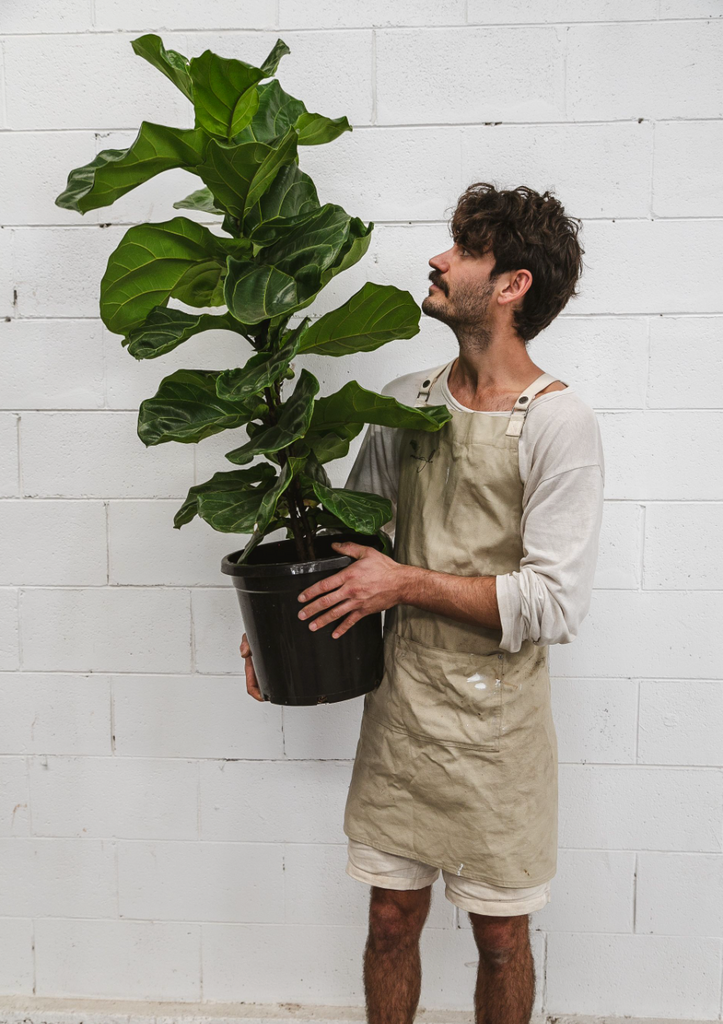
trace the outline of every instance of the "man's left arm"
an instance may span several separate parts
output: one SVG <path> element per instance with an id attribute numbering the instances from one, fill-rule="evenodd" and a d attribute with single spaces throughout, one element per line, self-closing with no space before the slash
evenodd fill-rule
<path id="1" fill-rule="evenodd" d="M 521 527 L 523 556 L 518 570 L 498 576 L 456 575 L 402 564 L 365 545 L 350 543 L 334 544 L 335 549 L 356 559 L 353 564 L 309 588 L 298 596 L 305 605 L 299 618 L 310 619 L 311 630 L 341 619 L 333 631 L 334 638 L 340 636 L 362 617 L 401 604 L 410 604 L 433 613 L 493 629 L 502 629 L 501 647 L 514 653 L 527 638 L 538 644 L 571 642 L 588 610 L 597 555 L 602 510 L 604 473 L 598 428 L 591 410 L 567 437 L 573 439 L 573 449 L 560 436 L 543 438 L 526 484 Z M 571 458 L 591 453 L 595 462 L 570 466 Z"/>
<path id="2" fill-rule="evenodd" d="M 397 604 L 409 604 L 431 612 L 490 628 L 501 628 L 501 622 L 497 600 L 495 576 L 459 576 L 399 563 L 373 548 L 351 542 L 332 544 L 340 553 L 352 556 L 356 561 L 345 569 L 317 583 L 299 595 L 299 601 L 310 602 L 298 613 L 301 619 L 314 618 L 309 627 L 313 630 L 344 617 L 332 634 L 334 638 L 340 637 L 363 616 L 388 609 Z"/>

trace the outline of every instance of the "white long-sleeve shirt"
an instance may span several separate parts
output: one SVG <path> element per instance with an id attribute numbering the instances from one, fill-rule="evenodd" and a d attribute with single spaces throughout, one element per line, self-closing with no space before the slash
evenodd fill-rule
<path id="1" fill-rule="evenodd" d="M 589 609 L 597 557 L 603 505 L 604 463 L 601 436 L 594 411 L 568 386 L 565 390 L 549 392 L 536 398 L 529 407 L 519 444 L 519 467 L 523 488 L 521 525 L 523 554 L 519 570 L 496 576 L 496 592 L 502 626 L 501 648 L 514 653 L 527 638 L 540 645 L 572 642 Z M 393 518 L 384 528 L 393 539 L 396 521 L 401 430 L 372 424 L 368 427 L 345 486 L 350 489 L 376 493 L 392 501 Z M 422 382 L 428 378 L 432 367 L 401 376 L 386 385 L 381 393 L 413 406 Z M 429 405 L 441 404 L 477 415 L 510 416 L 510 412 L 470 411 L 453 397 L 447 385 L 449 366 L 430 390 Z"/>

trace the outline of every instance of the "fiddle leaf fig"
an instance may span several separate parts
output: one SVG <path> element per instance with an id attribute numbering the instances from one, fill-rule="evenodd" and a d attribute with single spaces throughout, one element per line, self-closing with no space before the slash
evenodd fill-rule
<path id="1" fill-rule="evenodd" d="M 253 90 L 263 76 L 261 69 L 240 60 L 223 58 L 208 50 L 196 58 L 191 59 L 189 67 L 193 90 L 193 100 L 195 112 L 195 128 L 201 128 L 211 135 L 227 139 L 233 136 L 239 103 L 249 91 Z M 246 99 L 242 111 L 254 103 Z M 254 113 L 258 106 L 258 95 L 256 94 Z M 244 123 L 237 131 L 243 129 Z"/>
<path id="2" fill-rule="evenodd" d="M 101 281 L 101 316 L 108 329 L 115 333 L 127 334 L 132 328 L 140 326 L 154 306 L 165 305 L 169 298 L 174 297 L 194 307 L 223 305 L 223 287 L 228 253 L 250 252 L 251 243 L 244 239 L 226 239 L 213 234 L 209 229 L 184 217 L 177 218 L 157 224 L 141 224 L 130 228 L 109 258 L 106 271 Z"/>
<path id="3" fill-rule="evenodd" d="M 219 330 L 226 329 L 242 333 L 243 326 L 229 313 L 221 314 L 190 314 L 177 309 L 157 306 L 151 310 L 142 324 L 130 330 L 123 342 L 128 348 L 129 353 L 137 359 L 146 359 L 155 358 L 170 351 L 189 338 L 206 330 Z"/>
<path id="4" fill-rule="evenodd" d="M 403 404 L 393 397 L 381 395 L 367 390 L 354 381 L 350 381 L 341 389 L 328 397 L 319 399 L 315 404 L 310 429 L 318 432 L 337 429 L 351 423 L 368 424 L 372 423 L 391 427 L 426 430 L 437 430 L 452 417 L 446 406 L 411 407 Z"/>
<path id="5" fill-rule="evenodd" d="M 282 39 L 277 39 L 276 43 L 262 64 L 260 69 L 264 78 L 272 77 L 276 72 L 283 56 L 291 52 L 286 43 Z"/>
<path id="6" fill-rule="evenodd" d="M 207 213 L 220 215 L 224 213 L 224 210 L 217 206 L 214 195 L 208 187 L 204 187 L 190 194 L 185 199 L 174 202 L 173 207 L 177 209 L 190 209 Z"/>
<path id="7" fill-rule="evenodd" d="M 300 352 L 340 356 L 356 352 L 373 350 L 396 338 L 411 338 L 419 332 L 420 309 L 408 293 L 403 293 L 392 286 L 383 286 L 368 282 L 344 304 L 317 320 L 307 332 L 301 344 Z"/>
<path id="8" fill-rule="evenodd" d="M 248 443 L 226 454 L 226 458 L 239 466 L 251 461 L 258 455 L 278 452 L 304 436 L 308 429 L 314 406 L 314 397 L 319 389 L 319 381 L 307 370 L 303 368 L 293 393 L 283 406 L 278 422 L 257 432 Z"/>
<path id="9" fill-rule="evenodd" d="M 248 402 L 219 399 L 216 393 L 216 382 L 219 372 L 181 369 L 163 379 L 155 396 L 142 402 L 139 409 L 138 436 L 148 447 L 174 440 L 183 443 L 195 443 L 222 430 L 238 427 L 265 412 L 265 406 L 253 397 Z"/>
<path id="10" fill-rule="evenodd" d="M 331 119 L 322 115 L 307 112 L 300 115 L 294 124 L 299 140 L 299 145 L 316 145 L 328 143 L 339 137 L 343 133 L 352 129 L 346 117 Z"/>
<path id="11" fill-rule="evenodd" d="M 177 129 L 144 121 L 134 142 L 127 149 L 111 149 L 102 151 L 89 163 L 70 172 L 66 189 L 56 200 L 56 205 L 82 213 L 113 204 L 115 200 L 161 172 L 173 168 L 192 170 L 203 160 L 208 137 L 198 129 Z"/>
<path id="12" fill-rule="evenodd" d="M 250 358 L 243 368 L 224 371 L 218 377 L 216 383 L 216 392 L 219 397 L 228 400 L 245 400 L 254 395 L 259 395 L 278 380 L 284 373 L 297 352 L 308 329 L 308 317 L 291 333 L 282 348 L 270 354 L 258 353 Z"/>
<path id="13" fill-rule="evenodd" d="M 182 214 L 164 222 L 131 225 L 110 255 L 100 285 L 101 320 L 136 360 L 159 358 L 199 334 L 210 348 L 220 329 L 239 353 L 229 369 L 179 369 L 162 379 L 154 396 L 140 403 L 137 432 L 147 447 L 169 442 L 198 444 L 216 433 L 243 428 L 245 440 L 226 454 L 229 461 L 245 468 L 216 474 L 191 488 L 173 523 L 178 529 L 197 515 L 217 530 L 250 535 L 240 559 L 244 562 L 267 533 L 283 528 L 294 538 L 298 559 L 313 557 L 317 531 L 347 529 L 380 537 L 389 552 L 389 539 L 381 528 L 393 515 L 388 499 L 333 486 L 326 466 L 349 453 L 350 445 L 368 423 L 414 430 L 437 431 L 452 416 L 445 406 L 412 408 L 349 381 L 335 393 L 321 398 L 318 378 L 295 361 L 325 355 L 336 357 L 372 351 L 393 340 L 411 338 L 419 331 L 419 308 L 410 295 L 390 285 L 367 283 L 337 308 L 290 325 L 291 316 L 310 306 L 330 281 L 362 258 L 369 248 L 373 226 L 334 203 L 321 201 L 312 178 L 298 165 L 303 147 L 330 143 L 352 128 L 345 116 L 333 117 L 309 111 L 303 101 L 284 91 L 275 75 L 289 46 L 279 39 L 260 66 L 207 51 L 191 58 L 165 48 L 159 36 L 147 33 L 132 41 L 133 50 L 169 79 L 193 105 L 194 128 L 176 128 L 144 121 L 129 148 L 105 150 L 71 172 L 56 205 L 82 213 L 104 207 L 165 170 L 181 168 L 197 176 L 202 186 L 172 205 L 216 220 L 211 228 Z"/>
<path id="14" fill-rule="evenodd" d="M 177 51 L 165 49 L 159 36 L 152 34 L 147 34 L 132 41 L 131 45 L 135 53 L 145 59 L 170 79 L 189 100 L 193 101 L 193 90 L 191 77 L 189 72 L 188 59 Z"/>
<path id="15" fill-rule="evenodd" d="M 329 488 L 315 481 L 313 487 L 319 500 L 327 511 L 332 513 L 347 526 L 364 534 L 376 533 L 392 516 L 392 506 L 390 500 L 372 494 L 339 488 Z"/>
<path id="16" fill-rule="evenodd" d="M 236 496 L 236 499 L 244 495 L 252 497 L 251 503 L 254 508 L 254 518 L 262 496 L 274 480 L 276 474 L 274 468 L 267 463 L 260 463 L 247 469 L 215 473 L 211 479 L 201 484 L 191 487 L 183 504 L 174 517 L 174 527 L 179 528 L 192 520 L 198 513 L 199 498 L 203 495 L 226 493 Z"/>

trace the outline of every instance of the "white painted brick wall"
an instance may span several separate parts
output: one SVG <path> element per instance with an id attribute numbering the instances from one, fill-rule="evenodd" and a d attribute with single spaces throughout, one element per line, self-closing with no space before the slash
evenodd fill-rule
<path id="1" fill-rule="evenodd" d="M 188 0 L 31 0 L 3 4 L 0 26 L 0 642 L 0 993 L 46 996 L 359 1004 L 368 890 L 346 876 L 341 816 L 358 734 L 360 701 L 315 710 L 259 706 L 247 699 L 238 649 L 242 627 L 235 596 L 219 571 L 220 557 L 243 543 L 196 523 L 174 532 L 171 518 L 190 485 L 223 468 L 229 437 L 145 450 L 134 432 L 138 404 L 175 368 L 233 366 L 236 344 L 224 335 L 207 333 L 158 362 L 136 363 L 98 319 L 98 288 L 107 258 L 130 224 L 176 216 L 171 203 L 197 186 L 185 171 L 160 176 L 109 208 L 80 217 L 53 205 L 69 171 L 105 148 L 129 145 L 142 119 L 191 126 L 191 108 L 174 88 L 131 51 L 130 41 L 143 32 L 159 31 L 168 47 L 258 60 L 281 34 L 293 50 L 282 66 L 282 82 L 317 111 L 351 117 L 355 132 L 302 155 L 323 196 L 376 223 L 369 257 L 329 286 L 317 309 L 332 309 L 369 278 L 426 293 L 427 258 L 447 245 L 446 217 L 461 190 L 474 179 L 553 190 L 584 225 L 581 293 L 530 349 L 535 361 L 573 385 L 599 414 L 606 455 L 606 507 L 592 607 L 575 643 L 552 649 L 554 711 L 560 752 L 560 854 L 551 903 L 531 919 L 540 1012 L 720 1019 L 723 918 L 723 597 L 721 593 L 723 246 L 723 7 L 719 0 L 381 0 L 265 0 L 200 4 Z M 469 1008 L 476 957 L 469 925 L 437 888 L 424 941 L 424 1005 Z M 343 363 L 306 357 L 329 392 L 354 376 L 370 388 L 454 354 L 455 340 L 438 322 L 426 321 L 419 337 Z M 341 484 L 358 447 L 331 470 Z"/>

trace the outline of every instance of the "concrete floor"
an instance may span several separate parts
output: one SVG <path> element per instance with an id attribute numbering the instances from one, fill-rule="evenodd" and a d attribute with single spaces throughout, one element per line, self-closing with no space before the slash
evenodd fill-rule
<path id="1" fill-rule="evenodd" d="M 302 1006 L 298 1004 L 271 1004 L 171 1003 L 38 997 L 0 997 L 0 1024 L 210 1024 L 266 1024 L 270 1021 L 296 1021 L 302 1024 L 350 1024 L 366 1020 L 362 1007 Z M 656 1018 L 557 1016 L 534 1016 L 530 1024 L 620 1024 L 624 1021 L 628 1024 L 701 1024 L 701 1021 L 686 1021 Z M 420 1010 L 416 1018 L 417 1024 L 473 1024 L 472 1015 L 464 1011 Z"/>

